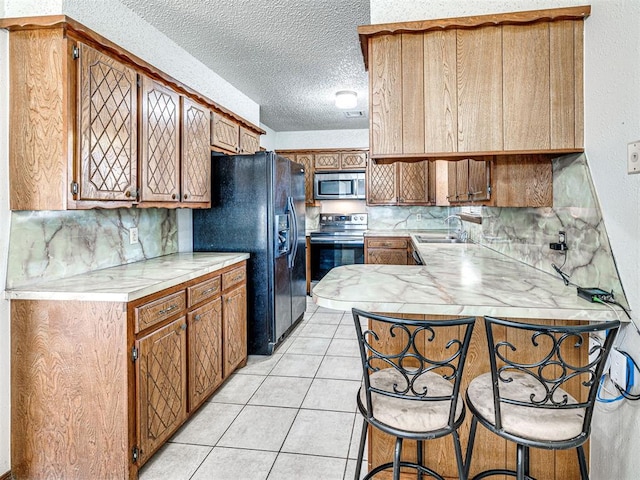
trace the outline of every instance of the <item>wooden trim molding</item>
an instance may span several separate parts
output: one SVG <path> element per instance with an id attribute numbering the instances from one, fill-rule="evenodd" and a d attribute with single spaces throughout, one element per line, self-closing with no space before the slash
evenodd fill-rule
<path id="1" fill-rule="evenodd" d="M 97 49 L 105 52 L 117 58 L 121 61 L 147 76 L 166 84 L 179 93 L 186 96 L 218 113 L 234 120 L 255 133 L 262 135 L 267 132 L 203 95 L 167 74 L 159 70 L 152 65 L 122 48 L 101 35 L 90 29 L 68 16 L 64 15 L 48 16 L 24 17 L 0 19 L 0 28 L 12 31 L 57 28 L 62 28 L 66 34 L 73 38 L 84 42 Z"/>
<path id="2" fill-rule="evenodd" d="M 536 155 L 541 159 L 550 159 L 569 154 L 585 152 L 583 148 L 578 148 L 574 149 L 531 150 L 505 151 L 462 152 L 418 153 L 420 154 L 386 154 L 370 155 L 370 158 L 377 164 L 391 164 L 399 161 L 406 162 L 419 162 L 425 160 L 435 160 L 454 161 L 468 159 L 477 159 L 478 157 L 491 156 L 520 155 Z"/>
<path id="3" fill-rule="evenodd" d="M 9 471 L 0 476 L 0 480 L 13 480 L 13 477 L 10 469 Z"/>
<path id="4" fill-rule="evenodd" d="M 368 39 L 376 35 L 423 32 L 431 30 L 442 30 L 460 28 L 474 28 L 486 26 L 511 25 L 520 25 L 544 21 L 549 22 L 563 20 L 573 20 L 584 19 L 590 15 L 591 7 L 588 5 L 583 6 L 526 11 L 452 18 L 368 25 L 358 27 L 361 49 L 363 54 L 365 67 L 368 71 Z"/>

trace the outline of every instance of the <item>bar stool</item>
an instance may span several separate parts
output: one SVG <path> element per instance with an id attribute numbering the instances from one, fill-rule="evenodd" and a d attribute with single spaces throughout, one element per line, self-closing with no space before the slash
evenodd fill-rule
<path id="1" fill-rule="evenodd" d="M 466 479 L 458 429 L 465 417 L 465 406 L 459 395 L 462 374 L 474 324 L 475 318 L 425 321 L 395 318 L 352 309 L 357 334 L 363 369 L 363 384 L 357 396 L 357 404 L 363 420 L 355 477 L 359 480 L 368 425 L 396 437 L 394 460 L 378 466 L 365 476 L 365 480 L 384 470 L 393 469 L 393 479 L 398 480 L 401 467 L 416 469 L 420 480 L 424 474 L 443 480 L 442 476 L 423 464 L 423 441 L 450 435 L 453 439 L 459 478 Z M 417 463 L 401 461 L 403 439 L 417 440 Z M 369 327 L 364 331 L 360 321 L 364 318 L 369 319 Z"/>
<path id="2" fill-rule="evenodd" d="M 476 431 L 478 422 L 492 432 L 516 444 L 516 470 L 498 469 L 487 470 L 474 476 L 474 480 L 496 475 L 514 476 L 519 480 L 529 479 L 529 447 L 553 450 L 576 448 L 582 480 L 589 480 L 583 445 L 589 437 L 591 420 L 598 386 L 606 360 L 620 325 L 619 321 L 573 326 L 559 326 L 522 323 L 489 317 L 484 317 L 489 350 L 490 371 L 473 379 L 467 388 L 466 403 L 473 416 L 465 462 L 469 474 Z M 588 360 L 580 360 L 580 347 L 589 347 L 589 333 L 606 333 L 605 342 L 590 349 Z M 506 327 L 506 340 L 496 340 L 495 329 Z"/>

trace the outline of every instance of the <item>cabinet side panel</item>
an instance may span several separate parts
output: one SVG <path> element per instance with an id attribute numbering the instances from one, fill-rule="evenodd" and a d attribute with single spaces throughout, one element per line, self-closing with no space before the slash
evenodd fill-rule
<path id="1" fill-rule="evenodd" d="M 128 362 L 126 309 L 123 304 L 105 302 L 11 301 L 12 440 L 12 470 L 16 478 L 58 478 L 75 479 L 100 478 L 127 478 L 130 458 L 128 440 L 128 399 L 127 372 Z"/>
<path id="2" fill-rule="evenodd" d="M 574 103 L 575 133 L 575 148 L 584 148 L 584 32 L 584 21 L 579 22 L 574 22 L 574 60 L 575 64 L 574 69 L 575 75 L 574 79 L 575 83 L 574 91 L 575 95 Z"/>
<path id="3" fill-rule="evenodd" d="M 66 55 L 66 41 L 62 36 L 62 30 L 42 30 L 11 31 L 9 45 L 10 71 L 10 123 L 9 156 L 10 182 L 10 209 L 15 210 L 58 210 L 66 208 L 67 171 L 68 154 L 66 139 L 68 120 L 68 99 L 66 93 L 67 80 Z"/>
<path id="4" fill-rule="evenodd" d="M 456 80 L 456 30 L 451 30 L 430 32 L 424 34 L 424 55 L 425 143 L 425 152 L 457 152 L 457 132 L 458 124 Z"/>
<path id="5" fill-rule="evenodd" d="M 371 155 L 402 153 L 402 116 L 401 112 L 402 92 L 401 49 L 401 35 L 383 35 L 371 39 L 370 77 L 371 93 Z"/>
<path id="6" fill-rule="evenodd" d="M 526 26 L 503 26 L 503 58 L 504 150 L 550 149 L 550 128 L 549 107 L 550 103 L 549 84 L 549 22 Z"/>
<path id="7" fill-rule="evenodd" d="M 420 153 L 425 151 L 424 126 L 425 120 L 424 97 L 424 55 L 423 34 L 401 34 L 402 74 L 402 153 Z"/>
<path id="8" fill-rule="evenodd" d="M 457 30 L 457 58 L 458 152 L 503 151 L 503 132 L 501 126 L 503 121 L 502 102 L 503 89 L 502 82 L 502 31 L 500 27 L 485 27 L 471 30 Z"/>
<path id="9" fill-rule="evenodd" d="M 575 120 L 574 103 L 575 97 L 574 24 L 573 20 L 550 23 L 550 148 L 573 148 L 575 144 Z"/>

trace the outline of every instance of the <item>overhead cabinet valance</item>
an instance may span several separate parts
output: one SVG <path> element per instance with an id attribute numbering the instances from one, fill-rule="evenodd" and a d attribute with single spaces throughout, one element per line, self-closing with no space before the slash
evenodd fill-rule
<path id="1" fill-rule="evenodd" d="M 404 23 L 362 26 L 358 30 L 364 57 L 370 80 L 370 157 L 380 162 L 432 158 L 452 160 L 472 155 L 561 154 L 583 151 L 583 20 L 590 14 L 590 6 Z"/>

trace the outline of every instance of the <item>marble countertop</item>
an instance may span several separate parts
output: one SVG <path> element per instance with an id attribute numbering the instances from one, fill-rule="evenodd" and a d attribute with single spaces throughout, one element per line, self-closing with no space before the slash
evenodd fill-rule
<path id="1" fill-rule="evenodd" d="M 94 271 L 61 279 L 43 282 L 6 290 L 5 297 L 9 299 L 34 300 L 64 300 L 128 302 L 221 269 L 249 258 L 249 253 L 231 253 L 200 252 L 196 253 L 178 253 L 133 263 Z"/>
<path id="2" fill-rule="evenodd" d="M 616 319 L 616 315 L 606 306 L 589 302 L 577 296 L 575 286 L 565 286 L 561 279 L 503 255 L 483 246 L 471 243 L 449 244 L 420 244 L 413 241 L 424 262 L 423 266 L 379 265 L 350 265 L 334 268 L 313 288 L 313 299 L 319 306 L 341 310 L 349 310 L 353 307 L 369 311 L 392 313 L 404 313 L 471 316 L 490 316 L 530 319 L 553 319 L 598 321 Z M 626 319 L 623 312 L 616 307 L 622 321 Z"/>

